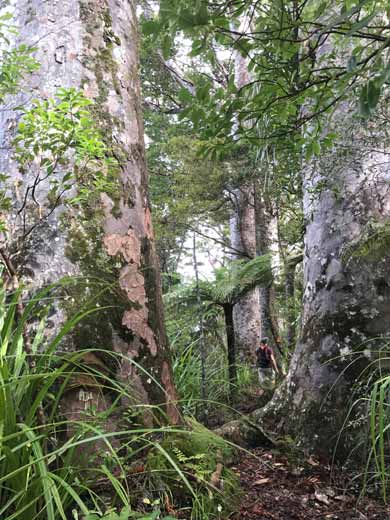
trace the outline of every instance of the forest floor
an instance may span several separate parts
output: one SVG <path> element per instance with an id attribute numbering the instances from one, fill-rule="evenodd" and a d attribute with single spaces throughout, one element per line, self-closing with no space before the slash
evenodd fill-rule
<path id="1" fill-rule="evenodd" d="M 292 463 L 283 453 L 262 449 L 255 449 L 252 454 L 245 454 L 238 463 L 232 469 L 239 476 L 244 493 L 241 508 L 239 512 L 231 516 L 231 520 L 390 520 L 390 507 L 386 507 L 379 501 L 366 497 L 359 500 L 351 488 L 350 473 L 334 470 L 311 457 L 302 463 Z"/>
<path id="2" fill-rule="evenodd" d="M 390 506 L 385 506 L 383 502 L 370 496 L 359 499 L 362 481 L 362 477 L 357 476 L 354 481 L 351 471 L 334 468 L 312 457 L 302 460 L 300 454 L 295 455 L 273 449 L 258 448 L 250 452 L 244 452 L 239 461 L 231 468 L 239 476 L 243 492 L 240 511 L 231 516 L 231 520 L 390 520 Z M 237 406 L 238 411 L 245 415 L 260 407 L 265 396 L 261 390 L 251 389 L 252 396 Z"/>

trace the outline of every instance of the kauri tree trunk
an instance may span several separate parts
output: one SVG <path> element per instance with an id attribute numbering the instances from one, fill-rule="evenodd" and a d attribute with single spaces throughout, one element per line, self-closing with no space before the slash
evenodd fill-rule
<path id="1" fill-rule="evenodd" d="M 379 259 L 367 252 L 365 256 L 350 256 L 348 251 L 366 237 L 372 225 L 380 226 L 390 219 L 389 162 L 384 135 L 371 122 L 366 129 L 356 116 L 354 108 L 344 105 L 336 112 L 334 125 L 343 132 L 343 140 L 335 144 L 333 150 L 319 157 L 306 168 L 304 176 L 304 212 L 306 227 L 304 258 L 304 285 L 302 329 L 286 381 L 274 397 L 268 408 L 259 413 L 263 420 L 268 417 L 276 420 L 278 432 L 291 434 L 299 444 L 309 449 L 329 455 L 337 448 L 339 458 L 346 458 L 351 448 L 358 446 L 357 433 L 363 431 L 357 427 L 362 424 L 361 407 L 351 407 L 358 394 L 354 395 L 355 384 L 377 356 L 377 350 L 385 344 L 381 338 L 390 335 L 390 256 L 388 252 Z M 351 424 L 356 428 L 343 428 Z"/>
<path id="2" fill-rule="evenodd" d="M 117 352 L 122 356 L 117 376 L 130 387 L 136 402 L 146 404 L 161 404 L 171 423 L 177 423 L 179 419 L 164 326 L 158 262 L 154 249 L 145 160 L 138 63 L 138 38 L 135 0 L 15 0 L 12 5 L 21 42 L 38 47 L 37 57 L 42 67 L 29 82 L 34 97 L 51 97 L 59 87 L 77 87 L 95 102 L 93 110 L 96 121 L 113 156 L 119 161 L 120 167 L 113 180 L 115 187 L 110 193 L 103 193 L 99 201 L 80 212 L 66 213 L 63 207 L 53 212 L 23 244 L 17 256 L 17 263 L 25 281 L 35 288 L 59 279 L 65 274 L 79 274 L 83 279 L 70 293 L 71 298 L 62 306 L 61 313 L 69 314 L 95 296 L 94 304 L 112 307 L 94 315 L 80 326 L 74 337 L 73 349 L 96 347 Z M 2 151 L 0 157 L 1 169 L 12 175 L 15 185 L 26 181 L 12 161 L 11 151 Z M 8 145 L 15 125 L 15 115 L 1 113 L 1 131 L 2 145 Z M 43 205 L 48 188 L 42 182 L 39 195 Z M 151 426 L 154 420 L 151 414 L 144 412 L 144 422 Z M 13 229 L 20 231 L 15 214 L 11 217 Z M 57 311 L 52 326 L 57 327 L 62 318 Z M 133 361 L 144 367 L 150 374 L 136 370 Z M 17 237 L 15 233 L 9 239 L 11 248 L 15 246 Z M 103 284 L 114 289 L 100 295 Z"/>
<path id="3" fill-rule="evenodd" d="M 256 255 L 256 241 L 255 218 L 253 203 L 253 195 L 248 188 L 243 188 L 235 191 L 235 201 L 234 210 L 230 219 L 230 234 L 231 246 L 235 252 L 234 259 L 245 258 L 254 258 Z M 234 307 L 233 314 L 235 333 L 235 341 L 238 355 L 241 360 L 251 360 L 254 355 L 254 351 L 260 340 L 260 316 L 259 291 L 256 287 L 239 300 Z"/>
<path id="4" fill-rule="evenodd" d="M 296 341 L 296 334 L 297 326 L 296 322 L 297 318 L 297 314 L 295 300 L 295 283 L 297 265 L 303 260 L 303 256 L 300 254 L 286 259 L 284 265 L 285 289 L 286 309 L 286 340 L 287 348 L 291 351 L 294 349 Z"/>
<path id="5" fill-rule="evenodd" d="M 255 213 L 253 197 L 253 191 L 250 185 L 244 181 L 240 187 L 235 189 L 233 193 L 234 200 L 230 222 L 230 229 L 231 245 L 234 251 L 239 252 L 234 254 L 234 258 L 254 258 L 256 254 L 256 232 Z M 259 289 L 255 288 L 239 300 L 234 307 L 233 314 L 235 333 L 235 340 L 237 352 L 241 361 L 253 361 L 255 349 L 260 340 L 260 322 Z M 239 51 L 235 51 L 235 85 L 240 89 L 249 83 L 251 79 L 247 61 Z M 242 157 L 242 168 L 248 168 L 247 158 Z M 244 16 L 240 24 L 243 29 L 249 21 Z M 241 168 L 239 162 L 237 168 Z"/>

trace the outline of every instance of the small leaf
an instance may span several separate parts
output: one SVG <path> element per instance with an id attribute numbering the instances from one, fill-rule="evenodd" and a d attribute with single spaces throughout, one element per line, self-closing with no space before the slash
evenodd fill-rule
<path id="1" fill-rule="evenodd" d="M 260 479 L 255 481 L 254 484 L 255 485 L 263 485 L 269 482 L 271 480 L 268 478 L 262 478 Z"/>
<path id="2" fill-rule="evenodd" d="M 193 99 L 193 97 L 191 93 L 187 88 L 183 87 L 179 90 L 178 95 L 179 100 L 183 102 L 184 103 L 191 102 Z"/>

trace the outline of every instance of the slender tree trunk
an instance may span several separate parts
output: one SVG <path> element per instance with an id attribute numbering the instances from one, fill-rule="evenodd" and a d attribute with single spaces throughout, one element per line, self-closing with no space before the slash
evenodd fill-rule
<path id="1" fill-rule="evenodd" d="M 234 401 L 236 395 L 237 387 L 237 378 L 236 355 L 235 336 L 234 329 L 233 308 L 233 304 L 226 304 L 223 306 L 225 322 L 227 341 L 228 369 L 229 384 L 229 388 L 230 400 Z"/>
<path id="2" fill-rule="evenodd" d="M 256 225 L 256 253 L 258 256 L 268 254 L 270 251 L 270 219 L 265 207 L 265 205 L 259 184 L 257 181 L 254 188 L 254 201 Z M 259 289 L 260 315 L 261 320 L 260 324 L 261 336 L 276 339 L 278 335 L 276 328 L 272 320 L 271 311 L 271 286 L 261 286 Z"/>
<path id="3" fill-rule="evenodd" d="M 31 78 L 30 85 L 34 97 L 51 97 L 60 86 L 81 88 L 94 102 L 94 115 L 114 158 L 119 159 L 120 169 L 112 180 L 115 186 L 111 193 L 103 193 L 99 203 L 92 204 L 80 213 L 66 213 L 64 207 L 59 208 L 31 234 L 28 241 L 20 242 L 21 225 L 13 211 L 10 221 L 9 249 L 17 252 L 17 263 L 26 283 L 35 288 L 59 279 L 66 274 L 80 274 L 85 281 L 73 289 L 72 298 L 51 318 L 55 328 L 66 314 L 72 313 L 96 294 L 95 304 L 110 307 L 83 323 L 74 335 L 74 348 L 97 347 L 117 352 L 122 356 L 117 376 L 129 386 L 136 402 L 147 404 L 161 404 L 171 423 L 177 423 L 179 418 L 164 325 L 158 261 L 155 253 L 148 195 L 148 182 L 146 169 L 138 67 L 138 38 L 135 0 L 14 0 L 13 8 L 21 42 L 38 47 L 37 56 L 42 68 Z M 16 186 L 29 181 L 17 169 L 9 150 L 0 153 L 1 169 L 11 175 Z M 11 112 L 0 116 L 2 146 L 9 145 L 16 117 Z M 38 195 L 42 207 L 48 206 L 48 184 L 41 183 Z M 155 419 L 149 411 L 144 413 L 145 424 L 152 425 Z M 133 362 L 142 365 L 149 373 L 139 372 Z M 114 290 L 100 295 L 103 286 Z M 19 196 L 15 191 L 14 201 L 17 208 Z M 31 93 L 24 100 L 28 104 Z M 160 384 L 152 384 L 152 377 Z"/>
<path id="4" fill-rule="evenodd" d="M 197 249 L 196 242 L 196 234 L 194 231 L 193 238 L 193 261 L 195 276 L 196 288 L 196 292 L 199 320 L 199 336 L 201 367 L 201 398 L 203 402 L 201 406 L 204 413 L 201 414 L 203 420 L 207 419 L 206 390 L 206 356 L 207 356 L 204 332 L 203 312 L 202 307 L 202 302 L 200 293 L 199 282 L 199 277 L 198 264 L 196 250 Z"/>

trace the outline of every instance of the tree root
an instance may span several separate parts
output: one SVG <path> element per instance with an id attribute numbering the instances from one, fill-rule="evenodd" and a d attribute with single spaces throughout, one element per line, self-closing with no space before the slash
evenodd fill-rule
<path id="1" fill-rule="evenodd" d="M 213 431 L 228 441 L 238 446 L 248 449 L 262 446 L 263 447 L 271 447 L 275 446 L 275 442 L 272 440 L 271 435 L 266 432 L 263 428 L 247 417 L 243 417 L 240 419 L 231 421 Z"/>

